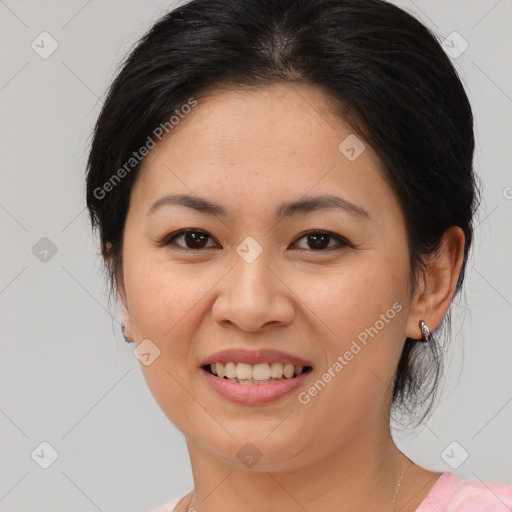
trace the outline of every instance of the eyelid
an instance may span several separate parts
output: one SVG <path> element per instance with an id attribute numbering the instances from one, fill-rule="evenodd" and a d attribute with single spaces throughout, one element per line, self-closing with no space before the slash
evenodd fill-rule
<path id="1" fill-rule="evenodd" d="M 338 246 L 318 250 L 310 249 L 299 249 L 297 250 L 318 254 L 326 253 L 346 247 L 354 247 L 345 237 L 329 231 L 318 229 L 301 232 L 295 239 L 292 245 L 308 235 L 315 234 L 319 234 L 331 237 L 338 243 Z M 162 241 L 157 245 L 161 247 L 167 247 L 173 244 L 175 249 L 190 252 L 195 252 L 197 253 L 215 248 L 216 247 L 207 247 L 199 249 L 192 249 L 180 246 L 173 243 L 175 239 L 185 235 L 190 232 L 205 234 L 210 239 L 214 240 L 214 237 L 208 233 L 208 232 L 198 228 L 186 228 L 166 235 Z"/>
<path id="2" fill-rule="evenodd" d="M 332 247 L 325 249 L 316 250 L 310 249 L 298 249 L 304 251 L 311 253 L 317 253 L 319 254 L 326 253 L 349 246 L 352 247 L 352 244 L 346 239 L 342 236 L 332 232 L 319 229 L 316 230 L 309 230 L 298 235 L 293 243 L 294 244 L 300 240 L 308 235 L 315 234 L 319 234 L 331 237 L 333 239 L 338 243 L 338 246 Z"/>
<path id="3" fill-rule="evenodd" d="M 213 236 L 207 232 L 201 229 L 197 228 L 186 228 L 169 234 L 165 236 L 163 240 L 158 245 L 162 247 L 169 247 L 172 243 L 177 250 L 183 250 L 189 252 L 199 252 L 209 250 L 215 247 L 208 247 L 200 249 L 192 249 L 185 247 L 183 247 L 173 243 L 174 240 L 190 232 L 199 233 L 206 235 L 209 238 L 213 240 Z"/>

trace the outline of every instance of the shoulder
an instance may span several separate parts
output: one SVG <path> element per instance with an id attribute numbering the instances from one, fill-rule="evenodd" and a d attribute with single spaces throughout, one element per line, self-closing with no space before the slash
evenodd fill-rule
<path id="1" fill-rule="evenodd" d="M 176 506 L 188 493 L 186 493 L 176 498 L 170 502 L 158 508 L 151 511 L 149 512 L 173 512 Z"/>
<path id="2" fill-rule="evenodd" d="M 443 472 L 419 507 L 415 512 L 510 512 L 512 508 L 512 485 L 482 480 L 476 480 L 466 479 L 449 472 Z"/>

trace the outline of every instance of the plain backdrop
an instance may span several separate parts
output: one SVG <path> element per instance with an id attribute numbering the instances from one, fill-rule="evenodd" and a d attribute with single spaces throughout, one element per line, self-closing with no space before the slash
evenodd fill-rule
<path id="1" fill-rule="evenodd" d="M 119 328 L 120 312 L 109 307 L 95 236 L 91 235 L 84 197 L 84 170 L 91 131 L 116 68 L 135 41 L 174 4 L 169 1 L 86 0 L 56 1 L 0 0 L 0 103 L 1 119 L 0 224 L 2 245 L 0 271 L 0 448 L 0 511 L 148 511 L 192 489 L 192 477 L 184 438 L 165 417 L 149 392 L 131 345 L 124 344 Z M 454 61 L 474 109 L 477 146 L 474 164 L 483 184 L 482 203 L 476 227 L 474 251 L 467 268 L 465 292 L 453 307 L 453 330 L 441 394 L 434 415 L 417 429 L 393 433 L 400 448 L 418 463 L 433 470 L 451 471 L 463 477 L 512 483 L 512 308 L 511 263 L 512 177 L 510 173 L 512 109 L 511 35 L 512 7 L 511 0 L 446 1 L 406 0 L 396 3 L 411 12 L 444 39 L 456 31 L 469 46 Z M 40 54 L 54 45 L 59 47 L 45 59 Z"/>

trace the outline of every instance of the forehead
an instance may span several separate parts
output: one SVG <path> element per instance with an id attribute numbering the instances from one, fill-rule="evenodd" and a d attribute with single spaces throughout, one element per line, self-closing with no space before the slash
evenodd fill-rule
<path id="1" fill-rule="evenodd" d="M 147 206 L 164 193 L 179 192 L 207 196 L 217 202 L 228 204 L 238 201 L 248 202 L 254 207 L 304 196 L 338 192 L 353 202 L 367 205 L 366 210 L 377 209 L 393 199 L 384 179 L 380 160 L 367 144 L 356 159 L 349 159 L 340 148 L 345 149 L 344 141 L 360 143 L 356 150 L 361 151 L 363 142 L 343 120 L 335 115 L 330 98 L 320 90 L 310 86 L 281 84 L 260 89 L 216 90 L 196 98 L 197 104 L 188 114 L 183 115 L 167 136 L 152 149 L 142 163 L 137 196 Z"/>
<path id="2" fill-rule="evenodd" d="M 303 160 L 309 158 L 336 158 L 340 156 L 338 144 L 353 132 L 350 126 L 334 113 L 333 100 L 319 89 L 311 86 L 292 84 L 279 84 L 260 88 L 208 91 L 196 99 L 198 105 L 188 114 L 183 116 L 148 159 L 165 152 L 195 149 L 187 156 L 192 157 L 207 154 L 212 159 L 230 157 L 230 160 L 244 161 L 247 154 L 268 161 L 278 158 L 289 158 L 294 155 Z M 367 157 L 378 165 L 379 161 L 369 148 Z"/>

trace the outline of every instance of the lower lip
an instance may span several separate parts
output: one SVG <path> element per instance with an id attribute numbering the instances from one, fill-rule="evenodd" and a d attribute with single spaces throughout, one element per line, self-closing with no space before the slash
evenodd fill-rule
<path id="1" fill-rule="evenodd" d="M 283 379 L 272 383 L 262 384 L 243 384 L 229 381 L 223 378 L 220 378 L 210 373 L 203 368 L 200 368 L 200 372 L 204 376 L 211 387 L 220 395 L 225 398 L 234 402 L 248 405 L 252 405 L 268 403 L 276 400 L 290 393 L 301 385 L 311 372 L 311 369 L 300 375 L 290 379 L 283 378 Z"/>

